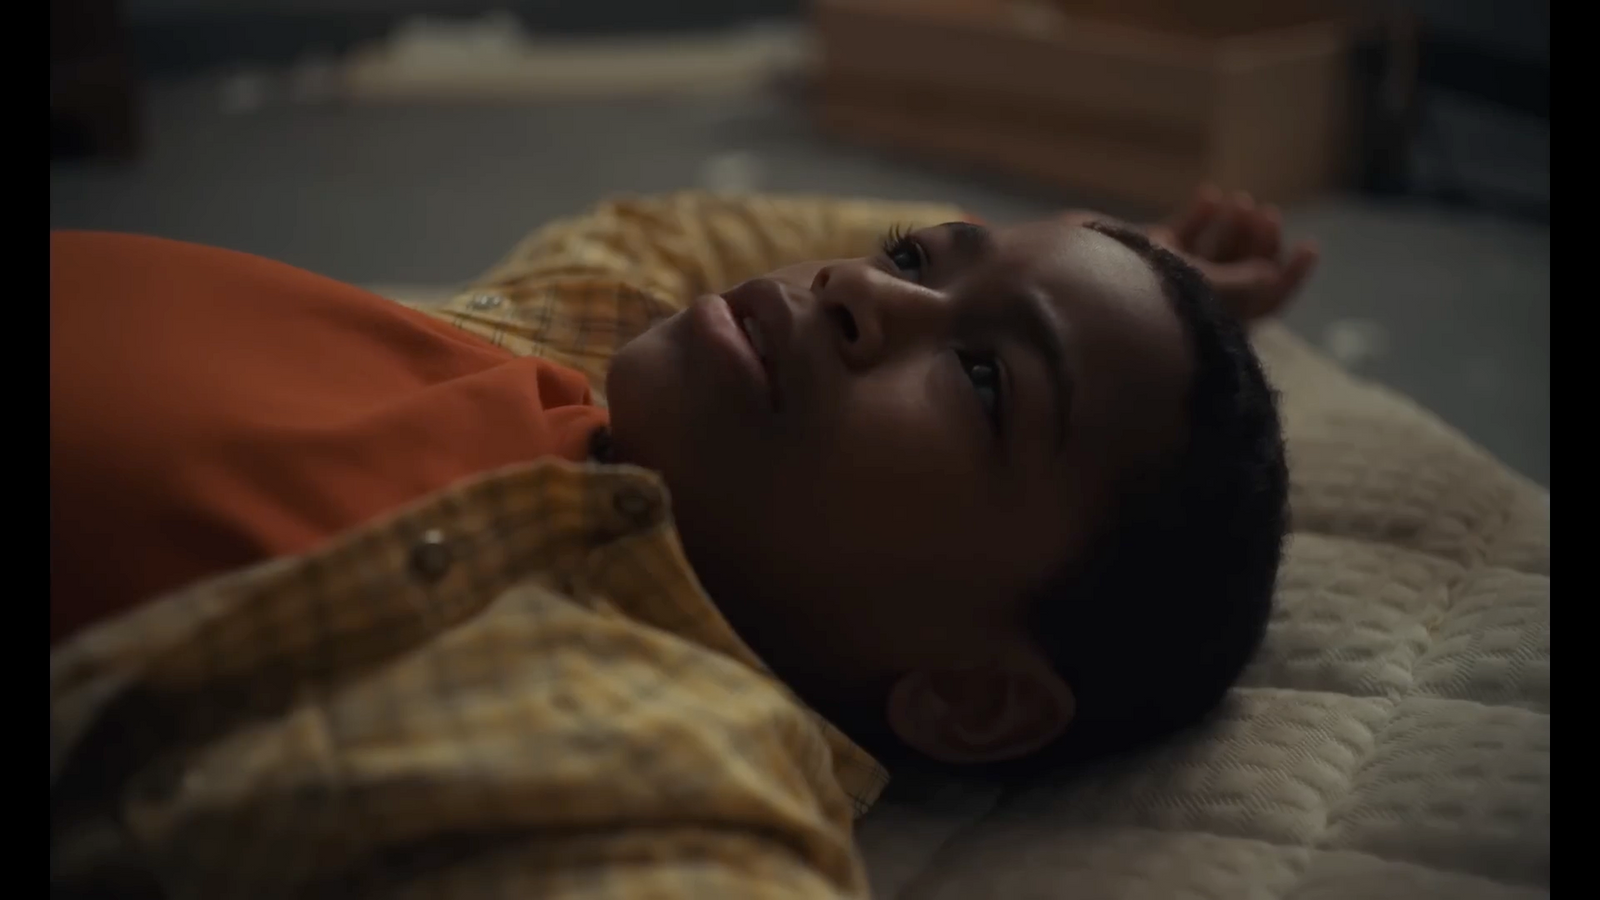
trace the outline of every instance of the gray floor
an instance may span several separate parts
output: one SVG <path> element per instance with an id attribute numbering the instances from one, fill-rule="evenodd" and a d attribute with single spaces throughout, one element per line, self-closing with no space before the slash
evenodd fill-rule
<path id="1" fill-rule="evenodd" d="M 156 85 L 147 97 L 148 153 L 129 167 L 52 167 L 51 226 L 138 231 L 251 251 L 356 283 L 440 284 L 471 278 L 538 222 L 580 209 L 608 192 L 665 190 L 696 185 L 718 158 L 760 189 L 952 200 L 998 222 L 1094 202 L 1092 198 L 1041 194 L 1015 183 L 908 163 L 838 145 L 816 135 L 796 108 L 772 98 L 580 102 L 510 106 L 310 107 L 269 105 L 241 115 L 224 112 L 214 83 Z M 1326 260 L 1289 319 L 1297 331 L 1350 354 L 1362 371 L 1417 398 L 1524 473 L 1549 485 L 1549 233 L 1546 227 L 1413 205 L 1382 206 L 1356 198 L 1335 198 L 1288 211 L 1291 230 L 1321 240 Z M 1519 167 L 1489 162 L 1493 172 L 1528 171 L 1548 188 L 1548 130 L 1542 136 L 1498 136 L 1495 153 L 1520 157 Z"/>

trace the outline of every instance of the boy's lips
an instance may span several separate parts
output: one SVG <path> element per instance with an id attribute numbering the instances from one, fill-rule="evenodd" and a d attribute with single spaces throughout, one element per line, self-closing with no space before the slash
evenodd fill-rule
<path id="1" fill-rule="evenodd" d="M 794 329 L 794 315 L 781 283 L 767 278 L 758 278 L 740 284 L 722 295 L 730 314 L 750 350 L 761 366 L 774 410 L 781 410 L 783 406 L 782 376 Z"/>
<path id="2" fill-rule="evenodd" d="M 788 344 L 788 311 L 779 288 L 771 300 L 756 296 L 769 289 L 748 290 L 742 285 L 725 295 L 707 295 L 700 298 L 691 306 L 688 317 L 692 328 L 706 344 L 705 348 L 744 382 L 764 406 L 775 412 L 781 409 L 781 393 L 778 389 L 779 360 Z"/>

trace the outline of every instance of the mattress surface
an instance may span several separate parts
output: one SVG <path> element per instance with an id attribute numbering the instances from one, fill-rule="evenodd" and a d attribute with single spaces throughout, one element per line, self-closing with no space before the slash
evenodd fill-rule
<path id="1" fill-rule="evenodd" d="M 1015 790 L 955 782 L 900 787 L 860 824 L 859 839 L 879 898 L 1327 898 L 1467 900 L 1548 896 L 1550 791 L 1549 496 L 1406 399 L 1348 376 L 1278 326 L 1259 333 L 1257 344 L 1283 399 L 1290 458 L 1294 530 L 1280 579 L 1277 607 L 1264 648 L 1212 722 L 1155 750 Z"/>

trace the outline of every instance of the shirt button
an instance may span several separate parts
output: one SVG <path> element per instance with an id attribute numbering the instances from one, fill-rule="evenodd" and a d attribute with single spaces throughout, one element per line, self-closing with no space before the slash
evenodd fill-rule
<path id="1" fill-rule="evenodd" d="M 633 525 L 640 528 L 654 524 L 657 516 L 658 503 L 642 490 L 634 487 L 622 487 L 613 496 L 613 506 L 616 512 Z"/>
<path id="2" fill-rule="evenodd" d="M 418 543 L 413 546 L 410 552 L 410 568 L 413 576 L 427 584 L 434 584 L 442 580 L 452 566 L 453 554 L 442 531 L 432 528 L 424 534 Z"/>
<path id="3" fill-rule="evenodd" d="M 471 307 L 478 310 L 487 310 L 496 308 L 503 304 L 504 300 L 502 296 L 495 294 L 478 294 L 473 297 L 470 302 Z"/>

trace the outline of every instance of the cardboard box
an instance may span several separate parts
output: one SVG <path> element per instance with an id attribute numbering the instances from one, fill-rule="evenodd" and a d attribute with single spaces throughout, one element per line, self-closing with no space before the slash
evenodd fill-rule
<path id="1" fill-rule="evenodd" d="M 1150 207 L 1164 207 L 1183 199 L 1199 181 L 1210 181 L 1278 202 L 1292 201 L 1338 185 L 1346 172 L 1351 119 L 1349 53 L 1355 20 L 1321 0 L 1222 0 L 1209 4 L 1159 0 L 1037 0 L 816 0 L 812 12 L 823 55 L 818 114 L 825 128 L 841 136 L 918 156 L 974 163 L 1061 187 Z"/>

